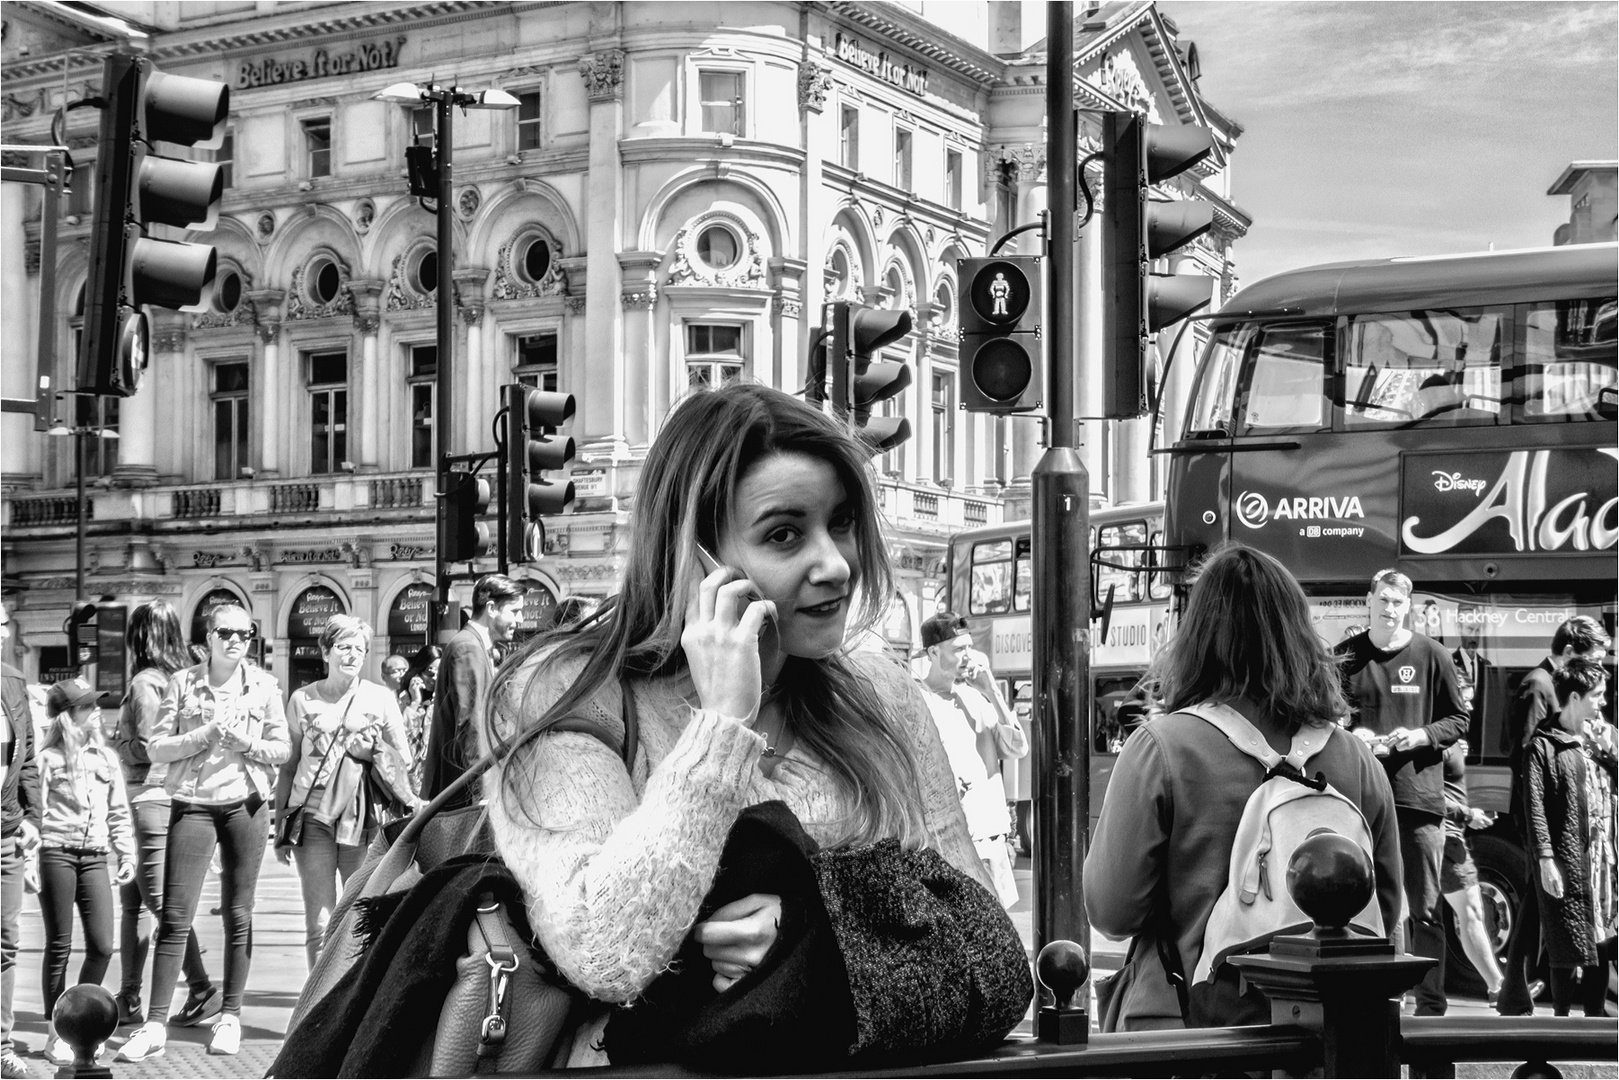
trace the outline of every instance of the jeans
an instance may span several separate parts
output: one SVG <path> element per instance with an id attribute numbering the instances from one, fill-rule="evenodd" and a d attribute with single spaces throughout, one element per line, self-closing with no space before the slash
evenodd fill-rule
<path id="1" fill-rule="evenodd" d="M 45 1017 L 50 1020 L 56 1001 L 66 987 L 66 974 L 73 945 L 72 915 L 77 906 L 85 934 L 84 957 L 77 982 L 100 984 L 109 966 L 114 947 L 112 890 L 108 872 L 108 852 L 46 847 L 40 851 L 40 897 L 45 936 L 42 966 L 42 992 Z"/>
<path id="2" fill-rule="evenodd" d="M 143 801 L 130 804 L 138 858 L 136 880 L 120 887 L 121 910 L 120 947 L 121 982 L 119 994 L 139 1001 L 150 942 L 142 927 L 142 911 L 149 911 L 155 920 L 160 920 L 162 913 L 163 873 L 171 806 L 167 799 L 160 801 Z M 188 933 L 182 968 L 192 995 L 202 997 L 211 989 L 211 982 L 204 965 L 195 932 Z"/>
<path id="3" fill-rule="evenodd" d="M 1444 1015 L 1448 1005 L 1444 989 L 1446 945 L 1440 875 L 1444 843 L 1443 820 L 1439 815 L 1398 807 L 1397 818 L 1403 867 L 1404 885 L 1411 924 L 1408 948 L 1415 955 L 1435 958 L 1439 961 L 1424 977 L 1415 990 L 1416 1015 Z"/>
<path id="4" fill-rule="evenodd" d="M 252 917 L 257 880 L 267 836 L 268 803 L 256 795 L 247 801 L 218 806 L 195 804 L 176 799 L 172 804 L 164 866 L 163 909 L 156 938 L 148 1022 L 165 1023 L 186 947 L 216 840 L 221 854 L 222 913 L 225 933 L 222 1012 L 238 1016 L 250 966 Z"/>
<path id="5" fill-rule="evenodd" d="M 13 1002 L 20 930 L 20 918 L 24 896 L 23 879 L 24 861 L 18 837 L 12 836 L 0 840 L 0 1049 L 9 1048 L 14 1021 Z"/>
<path id="6" fill-rule="evenodd" d="M 305 816 L 300 844 L 292 850 L 300 880 L 306 931 L 306 958 L 310 971 L 315 966 L 326 930 L 338 898 L 337 879 L 340 874 L 344 886 L 364 861 L 366 848 L 360 845 L 341 845 L 336 842 L 333 827 Z"/>

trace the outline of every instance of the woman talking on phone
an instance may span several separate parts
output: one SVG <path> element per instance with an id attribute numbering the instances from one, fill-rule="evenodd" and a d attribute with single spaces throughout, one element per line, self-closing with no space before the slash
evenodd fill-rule
<path id="1" fill-rule="evenodd" d="M 175 674 L 168 684 L 147 750 L 152 761 L 169 763 L 164 785 L 172 801 L 163 877 L 163 910 L 155 941 L 149 1017 L 119 1051 L 120 1060 L 141 1061 L 164 1053 L 169 1008 L 213 849 L 217 843 L 222 863 L 221 884 L 225 942 L 222 1011 L 208 1042 L 209 1054 L 236 1054 L 240 1043 L 240 1011 L 249 967 L 252 912 L 278 766 L 289 759 L 291 748 L 278 680 L 244 660 L 255 629 L 246 609 L 233 605 L 214 607 L 208 618 L 209 659 Z"/>
<path id="2" fill-rule="evenodd" d="M 639 486 L 622 588 L 615 599 L 574 632 L 537 639 L 505 665 L 492 688 L 484 745 L 506 740 L 517 748 L 483 778 L 496 844 L 526 894 L 530 921 L 548 955 L 568 979 L 599 1003 L 634 1002 L 669 964 L 690 934 L 712 968 L 712 985 L 722 992 L 759 966 L 783 925 L 780 896 L 751 894 L 697 921 L 732 826 L 745 806 L 781 800 L 822 850 L 897 839 L 902 849 L 930 848 L 987 891 L 989 882 L 969 836 L 950 769 L 927 709 L 907 672 L 886 655 L 845 651 L 852 630 L 870 625 L 887 610 L 893 589 L 865 448 L 834 420 L 782 392 L 748 384 L 694 394 L 672 410 L 647 457 Z M 571 716 L 619 733 L 627 706 L 638 717 L 639 747 L 630 764 L 601 739 L 567 730 L 521 739 Z M 604 1015 L 574 1034 L 568 1065 L 600 1064 Z"/>

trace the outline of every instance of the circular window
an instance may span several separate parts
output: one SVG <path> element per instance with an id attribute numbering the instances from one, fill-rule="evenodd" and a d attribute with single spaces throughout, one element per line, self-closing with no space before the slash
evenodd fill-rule
<path id="1" fill-rule="evenodd" d="M 846 295 L 851 283 L 852 270 L 848 253 L 840 248 L 834 251 L 832 258 L 832 270 L 835 281 L 835 294 L 839 296 Z"/>
<path id="2" fill-rule="evenodd" d="M 738 260 L 739 246 L 736 236 L 728 229 L 718 225 L 706 227 L 700 234 L 697 241 L 697 251 L 700 258 L 713 269 L 722 270 L 732 267 Z"/>
<path id="3" fill-rule="evenodd" d="M 337 299 L 341 285 L 341 273 L 336 265 L 328 259 L 321 259 L 312 264 L 308 280 L 308 292 L 311 299 L 319 305 L 328 305 Z"/>
<path id="4" fill-rule="evenodd" d="M 884 278 L 885 284 L 890 293 L 890 307 L 897 309 L 907 307 L 907 300 L 904 279 L 897 267 L 892 267 Z"/>
<path id="5" fill-rule="evenodd" d="M 436 251 L 428 250 L 420 258 L 417 263 L 414 285 L 417 290 L 422 293 L 434 293 L 438 283 L 438 263 Z"/>
<path id="6" fill-rule="evenodd" d="M 234 311 L 240 303 L 242 292 L 242 282 L 239 274 L 227 270 L 217 281 L 215 291 L 215 307 L 217 311 L 228 314 Z"/>
<path id="7" fill-rule="evenodd" d="M 934 319 L 936 324 L 942 326 L 949 326 L 955 323 L 954 295 L 948 283 L 941 283 L 935 293 L 935 300 Z"/>
<path id="8" fill-rule="evenodd" d="M 522 272 L 530 282 L 538 284 L 544 279 L 551 266 L 551 253 L 548 242 L 543 238 L 535 238 L 526 244 L 522 257 Z"/>

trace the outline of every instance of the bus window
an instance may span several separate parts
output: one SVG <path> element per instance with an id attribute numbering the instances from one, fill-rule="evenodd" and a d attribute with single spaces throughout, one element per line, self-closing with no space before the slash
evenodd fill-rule
<path id="1" fill-rule="evenodd" d="M 1008 539 L 975 544 L 972 549 L 969 603 L 969 614 L 1001 614 L 1011 610 L 1013 584 L 1012 541 Z"/>
<path id="2" fill-rule="evenodd" d="M 1028 537 L 1019 537 L 1015 542 L 1015 586 L 1013 606 L 1015 611 L 1026 612 L 1030 610 L 1033 584 L 1032 561 L 1032 540 Z"/>
<path id="3" fill-rule="evenodd" d="M 1517 420 L 1533 422 L 1585 421 L 1613 418 L 1611 403 L 1605 416 L 1599 408 L 1601 391 L 1608 389 L 1610 402 L 1619 377 L 1616 373 L 1616 298 L 1608 298 L 1522 305 L 1518 310 L 1517 353 L 1519 363 L 1513 393 Z"/>
<path id="4" fill-rule="evenodd" d="M 1156 570 L 1148 574 L 1147 591 L 1149 598 L 1156 600 L 1167 600 L 1171 595 L 1172 590 L 1164 570 Z M 1161 530 L 1153 530 L 1150 535 L 1149 542 L 1154 550 L 1148 552 L 1148 567 L 1161 567 L 1164 563 L 1163 554 L 1156 549 L 1161 549 L 1165 544 L 1165 533 Z"/>
<path id="5" fill-rule="evenodd" d="M 1237 375 L 1242 351 L 1242 339 L 1245 328 L 1241 326 L 1229 326 L 1216 331 L 1211 340 L 1192 403 L 1184 438 L 1228 437 L 1234 434 L 1233 413 Z"/>
<path id="6" fill-rule="evenodd" d="M 1453 425 L 1500 422 L 1501 414 L 1501 359 L 1505 314 L 1497 308 L 1356 316 L 1350 319 L 1344 370 L 1344 417 L 1347 428 L 1360 428 L 1413 423 Z"/>
<path id="7" fill-rule="evenodd" d="M 1102 754 L 1117 754 L 1138 725 L 1148 717 L 1149 711 L 1144 695 L 1139 688 L 1141 672 L 1119 676 L 1096 677 L 1093 687 L 1093 725 L 1092 752 Z"/>
<path id="8" fill-rule="evenodd" d="M 1132 539 L 1126 531 L 1131 526 L 1119 525 L 1107 525 L 1100 530 L 1098 548 L 1106 562 L 1096 565 L 1096 595 L 1105 599 L 1110 587 L 1114 588 L 1114 603 L 1137 602 L 1140 598 L 1137 572 L 1127 568 L 1139 565 L 1140 552 L 1115 550 L 1121 545 L 1144 542 Z M 1144 535 L 1144 524 L 1139 528 Z"/>
<path id="9" fill-rule="evenodd" d="M 1247 385 L 1243 419 L 1244 431 L 1286 428 L 1319 428 L 1323 426 L 1323 416 L 1326 327 L 1321 325 L 1261 326 L 1245 377 Z"/>

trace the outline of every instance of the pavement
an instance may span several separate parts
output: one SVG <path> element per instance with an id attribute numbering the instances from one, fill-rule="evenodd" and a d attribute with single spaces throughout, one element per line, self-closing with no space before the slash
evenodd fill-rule
<path id="1" fill-rule="evenodd" d="M 138 1064 L 114 1060 L 117 1049 L 135 1029 L 120 1028 L 99 1060 L 118 1078 L 253 1078 L 265 1076 L 278 1051 L 305 975 L 301 892 L 294 869 L 278 863 L 267 849 L 257 890 L 252 965 L 242 1011 L 243 1034 L 240 1053 L 232 1057 L 210 1056 L 205 1052 L 211 1021 L 194 1028 L 170 1028 L 165 1055 Z M 46 1032 L 40 991 L 43 931 L 37 898 L 25 897 L 15 1001 L 16 1037 L 30 1047 L 23 1059 L 37 1078 L 55 1076 L 55 1067 L 42 1056 Z M 222 976 L 222 920 L 209 912 L 220 904 L 218 879 L 209 874 L 195 926 L 206 952 L 204 959 L 216 981 Z M 1032 952 L 1032 876 L 1027 858 L 1019 858 L 1014 867 L 1020 898 L 1010 914 L 1026 946 Z M 1126 946 L 1092 934 L 1093 978 L 1116 971 L 1123 961 Z M 1481 1000 L 1451 999 L 1451 1016 L 1495 1015 L 1492 1009 Z M 116 992 L 121 968 L 115 955 L 103 984 Z M 69 965 L 69 978 L 75 977 L 82 955 L 76 952 Z M 174 999 L 175 1009 L 183 1002 L 183 982 Z M 82 945 L 82 932 L 76 926 L 76 941 Z M 150 981 L 149 961 L 142 982 Z"/>

